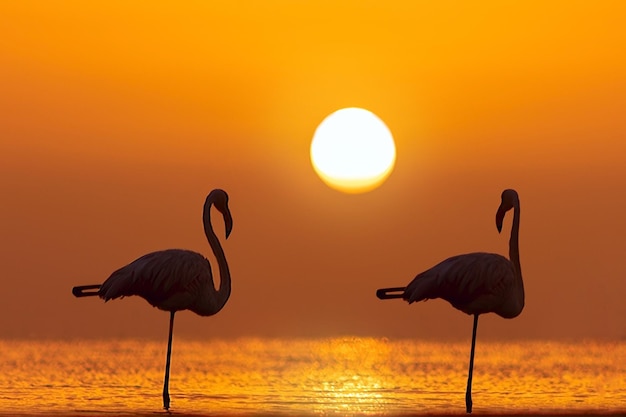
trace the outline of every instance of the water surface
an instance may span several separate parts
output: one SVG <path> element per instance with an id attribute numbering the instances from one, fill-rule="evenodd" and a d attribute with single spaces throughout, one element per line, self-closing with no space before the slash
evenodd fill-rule
<path id="1" fill-rule="evenodd" d="M 258 339 L 198 341 L 174 340 L 170 386 L 173 412 L 206 415 L 395 415 L 418 414 L 464 414 L 464 399 L 470 343 L 437 343 L 414 340 L 393 340 L 366 338 L 335 338 L 311 340 Z M 160 411 L 166 343 L 140 340 L 118 341 L 0 341 L 0 415 L 57 414 L 149 414 Z M 481 341 L 477 344 L 473 388 L 474 414 L 601 413 L 626 411 L 626 343 L 561 343 L 549 342 L 493 343 Z"/>

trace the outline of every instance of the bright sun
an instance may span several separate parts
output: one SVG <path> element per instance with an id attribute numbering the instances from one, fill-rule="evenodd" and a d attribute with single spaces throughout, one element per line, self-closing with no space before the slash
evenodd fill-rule
<path id="1" fill-rule="evenodd" d="M 369 191 L 379 186 L 390 174 L 394 166 L 396 154 L 393 138 L 389 130 L 383 121 L 370 111 L 359 108 L 352 107 L 338 110 L 326 117 L 320 124 L 315 131 L 311 145 L 311 161 L 316 172 L 325 183 L 332 188 L 349 193 L 359 193 Z"/>

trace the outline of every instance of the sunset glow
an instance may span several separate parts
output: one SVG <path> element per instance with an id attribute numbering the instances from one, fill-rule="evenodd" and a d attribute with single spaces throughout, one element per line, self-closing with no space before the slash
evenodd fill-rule
<path id="1" fill-rule="evenodd" d="M 626 182 L 626 54 L 626 1 L 590 1 L 458 2 L 330 0 L 314 1 L 213 2 L 41 1 L 0 1 L 0 231 L 4 289 L 6 296 L 0 333 L 11 338 L 143 337 L 164 340 L 166 316 L 134 296 L 116 303 L 76 302 L 69 291 L 75 285 L 101 282 L 118 268 L 148 252 L 171 248 L 189 249 L 212 256 L 202 228 L 201 206 L 211 188 L 226 189 L 234 221 L 233 232 L 223 248 L 232 271 L 233 295 L 221 313 L 209 321 L 184 312 L 177 320 L 176 335 L 182 338 L 346 335 L 453 339 L 469 332 L 468 318 L 438 299 L 415 306 L 381 303 L 374 295 L 375 288 L 407 284 L 417 273 L 452 255 L 482 250 L 508 256 L 508 224 L 498 236 L 492 221 L 500 191 L 515 187 L 524 207 L 519 246 L 528 308 L 513 323 L 489 315 L 480 321 L 479 340 L 625 338 L 626 284 L 625 244 Z M 395 166 L 379 186 L 363 193 L 334 192 L 311 164 L 311 142 L 317 128 L 328 115 L 347 106 L 371 110 L 391 131 L 396 152 Z M 216 233 L 223 237 L 223 226 L 216 221 Z"/>

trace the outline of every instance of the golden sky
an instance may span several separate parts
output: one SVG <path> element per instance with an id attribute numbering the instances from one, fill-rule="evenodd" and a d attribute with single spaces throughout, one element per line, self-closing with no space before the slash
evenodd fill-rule
<path id="1" fill-rule="evenodd" d="M 472 319 L 438 299 L 417 305 L 376 300 L 376 288 L 407 284 L 417 273 L 452 255 L 475 251 L 507 252 L 510 218 L 499 236 L 493 222 L 502 189 L 515 187 L 521 196 L 521 258 L 527 302 L 523 315 L 511 321 L 488 315 L 480 321 L 479 336 L 496 339 L 580 338 L 626 338 L 626 220 L 626 116 L 626 2 L 618 1 L 288 1 L 268 0 L 255 2 L 8 1 L 0 3 L 0 256 L 3 296 L 0 337 L 166 337 L 167 316 L 137 297 L 108 303 L 71 297 L 72 285 L 100 283 L 115 269 L 150 251 L 178 247 L 211 254 L 200 224 L 202 205 L 209 190 L 220 187 L 229 192 L 234 228 L 224 246 L 234 282 L 230 301 L 217 316 L 206 319 L 187 312 L 178 314 L 176 336 L 188 337 L 361 335 L 450 339 L 470 337 Z M 315 174 L 308 156 L 314 128 L 331 112 L 348 105 L 367 108 L 386 121 L 397 143 L 396 169 L 380 188 L 365 194 L 345 194 L 328 188 Z"/>

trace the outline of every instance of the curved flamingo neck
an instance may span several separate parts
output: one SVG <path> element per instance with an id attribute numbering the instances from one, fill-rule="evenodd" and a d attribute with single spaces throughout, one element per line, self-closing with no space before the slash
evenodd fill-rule
<path id="1" fill-rule="evenodd" d="M 520 215 L 520 205 L 518 200 L 514 207 L 514 213 L 509 244 L 509 258 L 515 269 L 516 281 L 516 291 L 514 292 L 517 306 L 517 311 L 514 316 L 518 315 L 522 310 L 524 306 L 525 300 L 524 288 L 521 270 L 519 251 L 519 237 Z"/>
<path id="2" fill-rule="evenodd" d="M 203 221 L 205 233 L 210 246 L 217 260 L 218 264 L 220 283 L 219 289 L 215 290 L 215 299 L 216 305 L 214 306 L 215 310 L 214 314 L 221 310 L 226 303 L 231 293 L 231 281 L 229 268 L 221 245 L 212 227 L 210 213 L 213 202 L 207 199 L 205 203 L 203 215 Z"/>
<path id="3" fill-rule="evenodd" d="M 520 215 L 520 207 L 519 202 L 515 204 L 514 209 L 512 225 L 510 238 L 509 243 L 509 258 L 516 268 L 521 277 L 521 269 L 519 253 L 519 237 Z"/>

